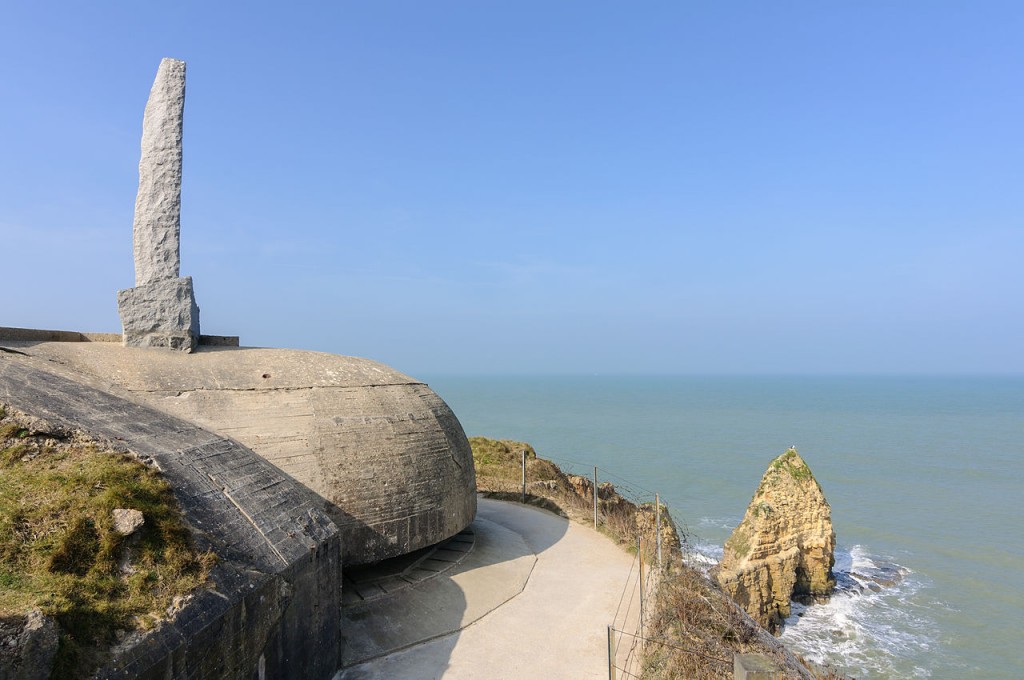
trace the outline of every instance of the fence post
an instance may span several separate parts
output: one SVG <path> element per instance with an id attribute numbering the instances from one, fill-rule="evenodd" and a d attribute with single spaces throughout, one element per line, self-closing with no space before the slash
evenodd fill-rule
<path id="1" fill-rule="evenodd" d="M 526 463 L 527 453 L 526 449 L 522 449 L 522 503 L 526 504 Z"/>
<path id="2" fill-rule="evenodd" d="M 638 534 L 637 541 L 639 564 L 639 591 L 640 595 L 639 602 L 639 627 L 638 632 L 640 637 L 641 649 L 643 651 L 645 647 L 644 632 L 644 563 L 642 549 L 642 536 Z"/>
<path id="3" fill-rule="evenodd" d="M 655 530 L 656 534 L 657 556 L 659 570 L 663 569 L 662 556 L 662 541 L 660 515 L 660 497 L 657 492 L 655 497 L 656 507 Z"/>
<path id="4" fill-rule="evenodd" d="M 608 635 L 608 674 L 609 680 L 616 680 L 616 666 L 614 632 L 612 626 L 608 625 L 607 629 Z"/>
<path id="5" fill-rule="evenodd" d="M 594 486 L 593 490 L 594 506 L 594 529 L 597 530 L 598 526 L 598 469 L 596 465 L 594 468 Z"/>

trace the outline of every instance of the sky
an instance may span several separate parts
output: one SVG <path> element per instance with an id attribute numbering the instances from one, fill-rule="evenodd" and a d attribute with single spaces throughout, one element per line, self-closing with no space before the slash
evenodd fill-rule
<path id="1" fill-rule="evenodd" d="M 312 349 L 376 359 L 410 374 L 607 374 L 1024 373 L 1024 2 L 915 1 L 657 2 L 411 1 L 280 3 L 4 2 L 0 32 L 0 235 L 4 249 L 0 325 L 119 333 L 115 291 L 134 285 L 131 234 L 143 109 L 161 57 L 187 61 L 182 204 L 182 275 L 193 276 L 204 334 L 240 335 L 244 345 Z"/>

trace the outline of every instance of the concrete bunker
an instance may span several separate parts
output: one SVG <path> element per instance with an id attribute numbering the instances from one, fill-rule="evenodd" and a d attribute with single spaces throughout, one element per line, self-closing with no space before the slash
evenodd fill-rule
<path id="1" fill-rule="evenodd" d="M 445 402 L 425 384 L 384 365 L 365 359 L 301 350 L 201 346 L 192 354 L 152 349 L 128 349 L 106 342 L 36 343 L 30 352 L 64 364 L 79 373 L 106 380 L 138 401 L 241 443 L 322 498 L 324 509 L 340 529 L 345 565 L 371 563 L 410 552 L 454 536 L 472 522 L 476 511 L 475 473 L 470 446 L 460 423 Z"/>

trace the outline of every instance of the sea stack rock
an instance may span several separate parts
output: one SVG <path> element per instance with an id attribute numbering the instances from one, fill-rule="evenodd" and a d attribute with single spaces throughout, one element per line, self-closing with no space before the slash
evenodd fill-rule
<path id="1" fill-rule="evenodd" d="M 118 292 L 119 311 L 124 331 L 124 345 L 139 347 L 160 347 L 189 352 L 194 351 L 199 339 L 199 308 L 196 304 L 191 277 L 180 277 L 180 209 L 182 170 L 182 140 L 185 85 L 185 62 L 166 58 L 161 61 L 144 113 L 138 191 L 135 208 L 133 232 L 136 287 Z"/>
<path id="2" fill-rule="evenodd" d="M 836 586 L 833 573 L 835 536 L 831 520 L 831 509 L 811 470 L 792 447 L 773 461 L 767 469 L 741 522 L 725 544 L 724 555 L 715 575 L 723 590 L 765 628 L 779 635 L 784 620 L 790 613 L 790 600 L 806 603 L 827 601 Z"/>

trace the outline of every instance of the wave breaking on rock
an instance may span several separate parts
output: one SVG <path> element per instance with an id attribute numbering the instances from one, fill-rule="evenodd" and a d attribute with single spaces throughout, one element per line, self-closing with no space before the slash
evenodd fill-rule
<path id="1" fill-rule="evenodd" d="M 827 602 L 835 588 L 834 564 L 835 534 L 831 520 L 831 509 L 810 469 L 794 448 L 790 448 L 769 465 L 741 521 L 725 544 L 723 559 L 713 574 L 723 590 L 761 625 L 777 635 L 791 610 L 791 600 L 803 603 Z"/>

